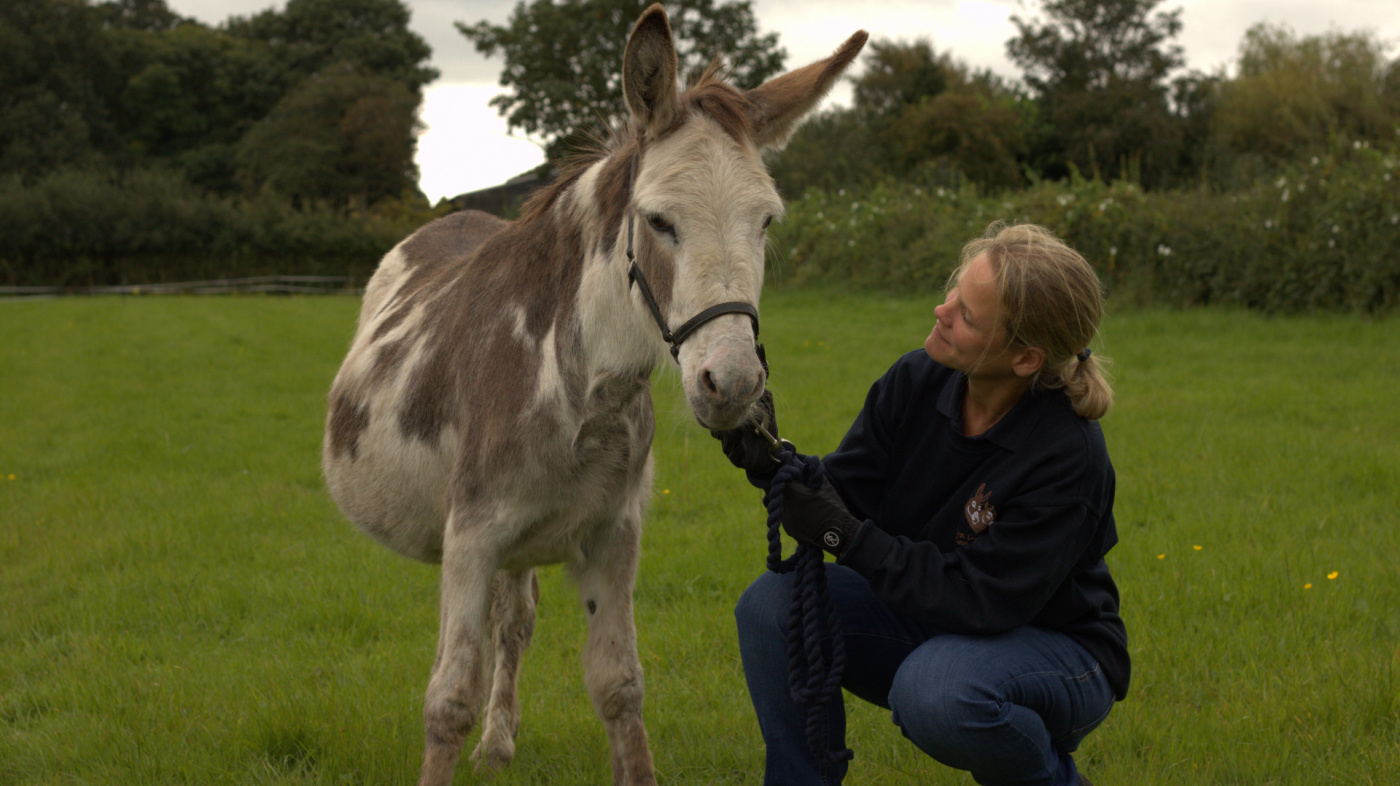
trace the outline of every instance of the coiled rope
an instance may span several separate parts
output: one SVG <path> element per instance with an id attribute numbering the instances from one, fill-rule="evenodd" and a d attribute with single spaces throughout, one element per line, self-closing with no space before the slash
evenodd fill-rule
<path id="1" fill-rule="evenodd" d="M 823 729 L 826 708 L 839 694 L 845 661 L 844 643 L 839 619 L 829 594 L 824 566 L 824 551 L 801 543 L 789 559 L 782 558 L 781 522 L 786 486 L 792 482 L 801 482 L 814 489 L 820 486 L 823 474 L 821 462 L 816 456 L 803 456 L 790 449 L 785 449 L 775 455 L 781 463 L 764 498 L 768 513 L 769 554 L 767 560 L 767 569 L 780 574 L 792 573 L 792 597 L 788 630 L 789 680 L 790 695 L 796 705 L 807 708 L 807 736 L 810 747 L 824 776 L 841 763 L 853 758 L 853 750 L 828 750 Z"/>

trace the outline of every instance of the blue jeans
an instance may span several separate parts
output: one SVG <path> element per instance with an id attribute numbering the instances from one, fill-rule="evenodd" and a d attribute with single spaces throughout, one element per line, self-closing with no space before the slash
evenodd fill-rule
<path id="1" fill-rule="evenodd" d="M 992 786 L 1077 784 L 1078 775 L 1071 755 L 1085 735 L 1104 721 L 1115 699 L 1097 661 L 1067 635 L 1027 626 L 996 636 L 946 635 L 894 612 L 875 596 L 866 580 L 848 567 L 826 564 L 830 593 L 841 619 L 846 657 L 842 687 L 859 698 L 892 710 L 894 722 L 919 749 L 949 767 L 970 771 L 977 783 Z M 765 572 L 746 590 L 735 609 L 744 672 L 766 746 L 766 785 L 823 783 L 806 735 L 806 709 L 795 705 L 789 696 L 787 637 L 791 576 Z M 831 748 L 844 747 L 845 713 L 841 696 L 826 713 L 826 730 Z M 832 783 L 846 775 L 843 762 Z"/>

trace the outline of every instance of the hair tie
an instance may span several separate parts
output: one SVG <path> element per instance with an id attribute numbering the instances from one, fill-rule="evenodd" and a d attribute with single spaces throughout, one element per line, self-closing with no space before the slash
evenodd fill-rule
<path id="1" fill-rule="evenodd" d="M 1077 355 L 1079 362 L 1084 362 L 1088 360 L 1092 353 L 1091 349 L 1086 348 Z"/>

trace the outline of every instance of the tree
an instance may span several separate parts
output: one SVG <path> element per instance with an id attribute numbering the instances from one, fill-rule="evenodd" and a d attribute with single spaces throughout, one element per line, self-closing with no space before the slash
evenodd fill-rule
<path id="1" fill-rule="evenodd" d="M 1371 33 L 1331 33 L 1299 37 L 1286 27 L 1258 24 L 1250 29 L 1241 43 L 1237 76 L 1221 82 L 1215 125 L 1216 140 L 1232 155 L 1254 158 L 1267 168 L 1321 149 L 1334 139 L 1393 141 L 1400 118 L 1400 96 L 1393 92 L 1395 75 L 1400 75 L 1400 60 L 1387 62 L 1384 44 Z"/>
<path id="2" fill-rule="evenodd" d="M 817 112 L 798 127 L 781 150 L 769 154 L 769 170 L 781 192 L 788 198 L 798 198 L 810 189 L 833 191 L 842 188 L 853 188 L 878 180 L 888 172 L 875 131 L 863 115 L 852 108 L 834 107 Z"/>
<path id="3" fill-rule="evenodd" d="M 183 23 L 188 21 L 172 11 L 164 0 L 109 0 L 95 7 L 97 17 L 104 26 L 153 32 L 173 29 Z"/>
<path id="4" fill-rule="evenodd" d="M 1144 185 L 1160 185 L 1175 175 L 1180 155 L 1180 131 L 1170 110 L 1168 76 L 1184 63 L 1180 46 L 1169 43 L 1181 30 L 1181 9 L 1151 14 L 1161 0 L 1045 0 L 1042 9 L 1048 20 L 1011 17 L 1020 34 L 1006 43 L 1009 56 L 1024 70 L 1024 80 L 1036 96 L 1049 131 L 1039 152 L 1039 165 L 1046 176 L 1063 176 L 1071 165 L 1085 172 L 1119 174 L 1111 169 L 1139 168 Z"/>
<path id="5" fill-rule="evenodd" d="M 112 147 L 113 126 L 104 95 L 111 93 L 112 58 L 98 19 L 84 0 L 8 0 L 0 5 L 0 173 L 15 173 L 29 180 L 58 167 L 96 165 Z"/>
<path id="6" fill-rule="evenodd" d="M 247 18 L 232 17 L 225 25 L 228 34 L 265 49 L 271 62 L 265 82 L 273 86 L 275 103 L 236 144 L 237 180 L 247 189 L 269 188 L 303 202 L 321 200 L 353 209 L 415 189 L 418 174 L 414 160 L 422 87 L 437 77 L 438 71 L 426 65 L 432 49 L 408 27 L 410 12 L 402 0 L 289 0 L 283 12 L 272 8 Z M 250 109 L 263 97 L 254 97 L 246 104 Z"/>
<path id="7" fill-rule="evenodd" d="M 947 52 L 939 55 L 927 39 L 918 39 L 911 43 L 875 41 L 864 58 L 865 69 L 854 81 L 855 107 L 875 129 L 886 171 L 900 176 L 919 175 L 923 180 L 949 184 L 965 179 L 988 189 L 1016 186 L 1021 183 L 1020 162 L 1026 151 L 1026 135 L 1020 97 L 991 71 L 974 71 Z"/>
<path id="8" fill-rule="evenodd" d="M 499 84 L 512 90 L 490 101 L 508 121 L 508 126 L 546 139 L 548 159 L 556 161 L 587 138 L 589 129 L 597 129 L 624 110 L 620 70 L 629 29 L 647 3 L 638 0 L 521 0 L 504 26 L 482 21 L 470 26 L 458 21 L 457 28 L 485 56 L 502 55 L 506 63 Z M 750 0 L 678 0 L 667 5 L 683 73 L 691 78 L 717 57 L 726 57 L 733 81 L 742 88 L 753 88 L 781 70 L 787 53 L 778 46 L 778 34 L 758 35 Z"/>
<path id="9" fill-rule="evenodd" d="M 1207 74 L 1195 70 L 1172 79 L 1171 106 L 1181 134 L 1181 152 L 1179 171 L 1183 181 L 1187 176 L 1199 175 L 1203 182 L 1218 181 L 1224 159 L 1219 145 L 1214 139 L 1214 129 L 1218 109 L 1223 73 Z"/>
<path id="10" fill-rule="evenodd" d="M 426 64 L 432 50 L 422 38 L 408 28 L 410 12 L 402 0 L 288 0 L 285 10 L 268 9 L 250 17 L 233 17 L 225 24 L 226 30 L 235 36 L 263 42 L 286 73 L 288 87 L 328 67 L 348 63 L 360 70 L 400 81 L 416 93 L 440 74 Z"/>
<path id="11" fill-rule="evenodd" d="M 953 78 L 949 87 L 936 95 L 908 105 L 883 136 L 895 157 L 896 171 L 920 173 L 925 181 L 954 184 L 962 180 L 970 181 L 986 191 L 1017 187 L 1023 183 L 1021 165 L 1027 153 L 1028 102 L 1023 101 L 990 72 L 968 73 L 963 66 L 951 70 Z"/>
<path id="12" fill-rule="evenodd" d="M 109 31 L 124 82 L 113 99 L 113 111 L 123 143 L 119 161 L 128 166 L 171 165 L 184 170 L 193 184 L 223 192 L 235 191 L 233 146 L 257 121 L 266 116 L 281 97 L 283 78 L 264 43 L 240 38 L 188 21 L 174 27 L 151 30 L 131 29 Z"/>
<path id="13" fill-rule="evenodd" d="M 929 184 L 952 185 L 968 180 L 988 190 L 1015 186 L 1021 184 L 1021 162 L 1027 150 L 1028 102 L 990 71 L 974 71 L 948 53 L 938 54 L 926 38 L 912 42 L 874 41 L 868 45 L 862 73 L 854 78 L 854 108 L 826 111 L 801 127 L 774 161 L 772 171 L 781 188 L 797 195 L 809 188 L 856 187 L 884 178 L 915 179 Z"/>
<path id="14" fill-rule="evenodd" d="M 871 41 L 864 57 L 864 72 L 852 79 L 854 84 L 853 99 L 856 107 L 874 116 L 893 117 L 903 112 L 906 106 L 916 104 L 921 100 L 935 96 L 948 87 L 950 72 L 957 68 L 949 52 L 938 56 L 928 39 L 920 38 L 909 44 L 885 40 Z"/>
<path id="15" fill-rule="evenodd" d="M 261 121 L 238 143 L 239 179 L 251 190 L 266 187 L 302 202 L 321 200 L 359 210 L 381 198 L 399 196 L 416 187 L 418 173 L 413 160 L 419 126 L 415 111 L 421 98 L 400 80 L 361 72 L 349 63 L 323 69 L 284 97 L 265 119 Z"/>

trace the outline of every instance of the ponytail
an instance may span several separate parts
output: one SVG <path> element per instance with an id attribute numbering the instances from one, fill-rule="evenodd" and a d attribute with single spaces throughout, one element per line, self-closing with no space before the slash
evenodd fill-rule
<path id="1" fill-rule="evenodd" d="M 1046 373 L 1043 369 L 1036 381 L 1037 386 L 1043 389 L 1062 388 L 1078 415 L 1088 420 L 1099 420 L 1110 411 L 1113 403 L 1113 393 L 1107 367 L 1112 364 L 1112 360 L 1095 353 L 1082 360 L 1074 355 L 1058 364 L 1055 373 Z"/>

